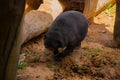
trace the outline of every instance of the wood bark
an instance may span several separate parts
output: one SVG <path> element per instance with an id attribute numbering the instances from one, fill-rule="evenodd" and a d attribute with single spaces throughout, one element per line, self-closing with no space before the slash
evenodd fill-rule
<path id="1" fill-rule="evenodd" d="M 118 48 L 119 46 L 120 48 L 120 0 L 116 0 L 116 15 L 114 29 L 114 38 L 113 38 Z"/>
<path id="2" fill-rule="evenodd" d="M 25 6 L 25 0 L 1 0 L 0 3 L 0 11 L 1 9 L 0 16 L 0 80 L 15 80 L 16 70 L 18 58 L 20 48 L 21 44 L 20 35 L 20 29 L 21 27 L 19 26 L 21 21 Z"/>

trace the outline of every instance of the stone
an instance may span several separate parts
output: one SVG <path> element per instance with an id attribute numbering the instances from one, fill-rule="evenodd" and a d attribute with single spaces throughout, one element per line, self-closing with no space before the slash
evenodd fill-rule
<path id="1" fill-rule="evenodd" d="M 45 12 L 35 11 L 37 10 L 33 10 L 29 12 L 25 15 L 23 22 L 22 29 L 22 43 L 23 43 L 31 39 L 32 38 L 37 36 L 47 31 L 51 24 L 53 20 L 51 15 Z"/>

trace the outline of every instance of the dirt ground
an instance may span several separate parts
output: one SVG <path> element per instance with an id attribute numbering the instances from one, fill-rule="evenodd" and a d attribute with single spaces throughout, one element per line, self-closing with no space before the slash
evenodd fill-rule
<path id="1" fill-rule="evenodd" d="M 81 48 L 78 48 L 74 50 L 71 54 L 63 59 L 62 60 L 61 62 L 55 62 L 53 59 L 53 54 L 45 55 L 44 52 L 43 38 L 44 34 L 30 41 L 23 45 L 21 52 L 20 58 L 18 66 L 17 76 L 17 80 L 120 80 L 120 49 L 111 48 L 106 46 L 113 38 L 113 31 L 115 16 L 115 6 L 113 6 L 113 7 L 109 9 L 109 8 L 104 11 L 100 14 L 94 18 L 94 22 L 89 25 L 89 29 L 88 34 L 84 41 L 82 43 Z"/>

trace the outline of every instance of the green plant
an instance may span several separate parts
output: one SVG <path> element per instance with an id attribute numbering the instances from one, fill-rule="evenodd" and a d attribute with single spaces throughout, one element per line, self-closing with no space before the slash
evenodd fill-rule
<path id="1" fill-rule="evenodd" d="M 40 55 L 36 54 L 38 55 L 36 55 L 32 58 L 32 62 L 39 62 L 40 58 Z"/>
<path id="2" fill-rule="evenodd" d="M 33 52 L 34 51 L 30 50 L 26 52 L 28 52 L 28 54 L 32 54 Z"/>
<path id="3" fill-rule="evenodd" d="M 109 4 L 106 9 L 105 13 L 108 14 L 112 13 L 112 14 L 116 12 L 116 5 L 113 6 L 112 4 Z"/>
<path id="4" fill-rule="evenodd" d="M 47 66 L 50 70 L 55 71 L 56 70 L 56 66 L 53 64 L 48 64 Z"/>
<path id="5" fill-rule="evenodd" d="M 91 52 L 93 54 L 98 54 L 96 53 L 103 51 L 97 48 L 96 49 L 92 49 Z"/>
<path id="6" fill-rule="evenodd" d="M 114 10 L 116 10 L 116 3 L 113 7 Z"/>
<path id="7" fill-rule="evenodd" d="M 18 69 L 23 69 L 26 65 L 26 63 L 21 61 L 21 62 L 18 63 Z"/>
<path id="8" fill-rule="evenodd" d="M 112 6 L 112 4 L 110 4 L 105 8 L 109 10 Z"/>
<path id="9" fill-rule="evenodd" d="M 89 46 L 86 46 L 81 49 L 88 50 L 91 48 Z"/>
<path id="10" fill-rule="evenodd" d="M 71 69 L 76 73 L 77 73 L 81 75 L 88 72 L 89 71 L 89 67 L 88 64 L 84 64 L 80 67 L 75 67 Z"/>
<path id="11" fill-rule="evenodd" d="M 83 74 L 85 72 L 83 70 L 79 69 L 77 71 L 78 74 Z"/>

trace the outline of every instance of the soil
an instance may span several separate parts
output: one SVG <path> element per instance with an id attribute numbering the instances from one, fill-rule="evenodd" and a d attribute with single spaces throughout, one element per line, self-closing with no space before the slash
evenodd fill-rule
<path id="1" fill-rule="evenodd" d="M 18 69 L 17 74 L 17 80 L 120 80 L 120 49 L 115 48 L 111 48 L 107 46 L 109 43 L 113 38 L 113 32 L 115 16 L 115 6 L 111 7 L 113 8 L 109 8 L 104 11 L 95 17 L 94 18 L 94 22 L 89 25 L 89 29 L 88 34 L 85 39 L 82 43 L 81 48 L 78 48 L 73 51 L 70 55 L 62 59 L 63 60 L 59 62 L 55 62 L 53 59 L 53 54 L 48 54 L 46 55 L 44 50 L 43 39 L 44 34 L 43 34 L 36 38 L 32 40 L 31 40 L 22 46 L 21 55 L 20 53 L 20 58 L 19 62 L 24 62 L 25 64 L 22 69 Z"/>

